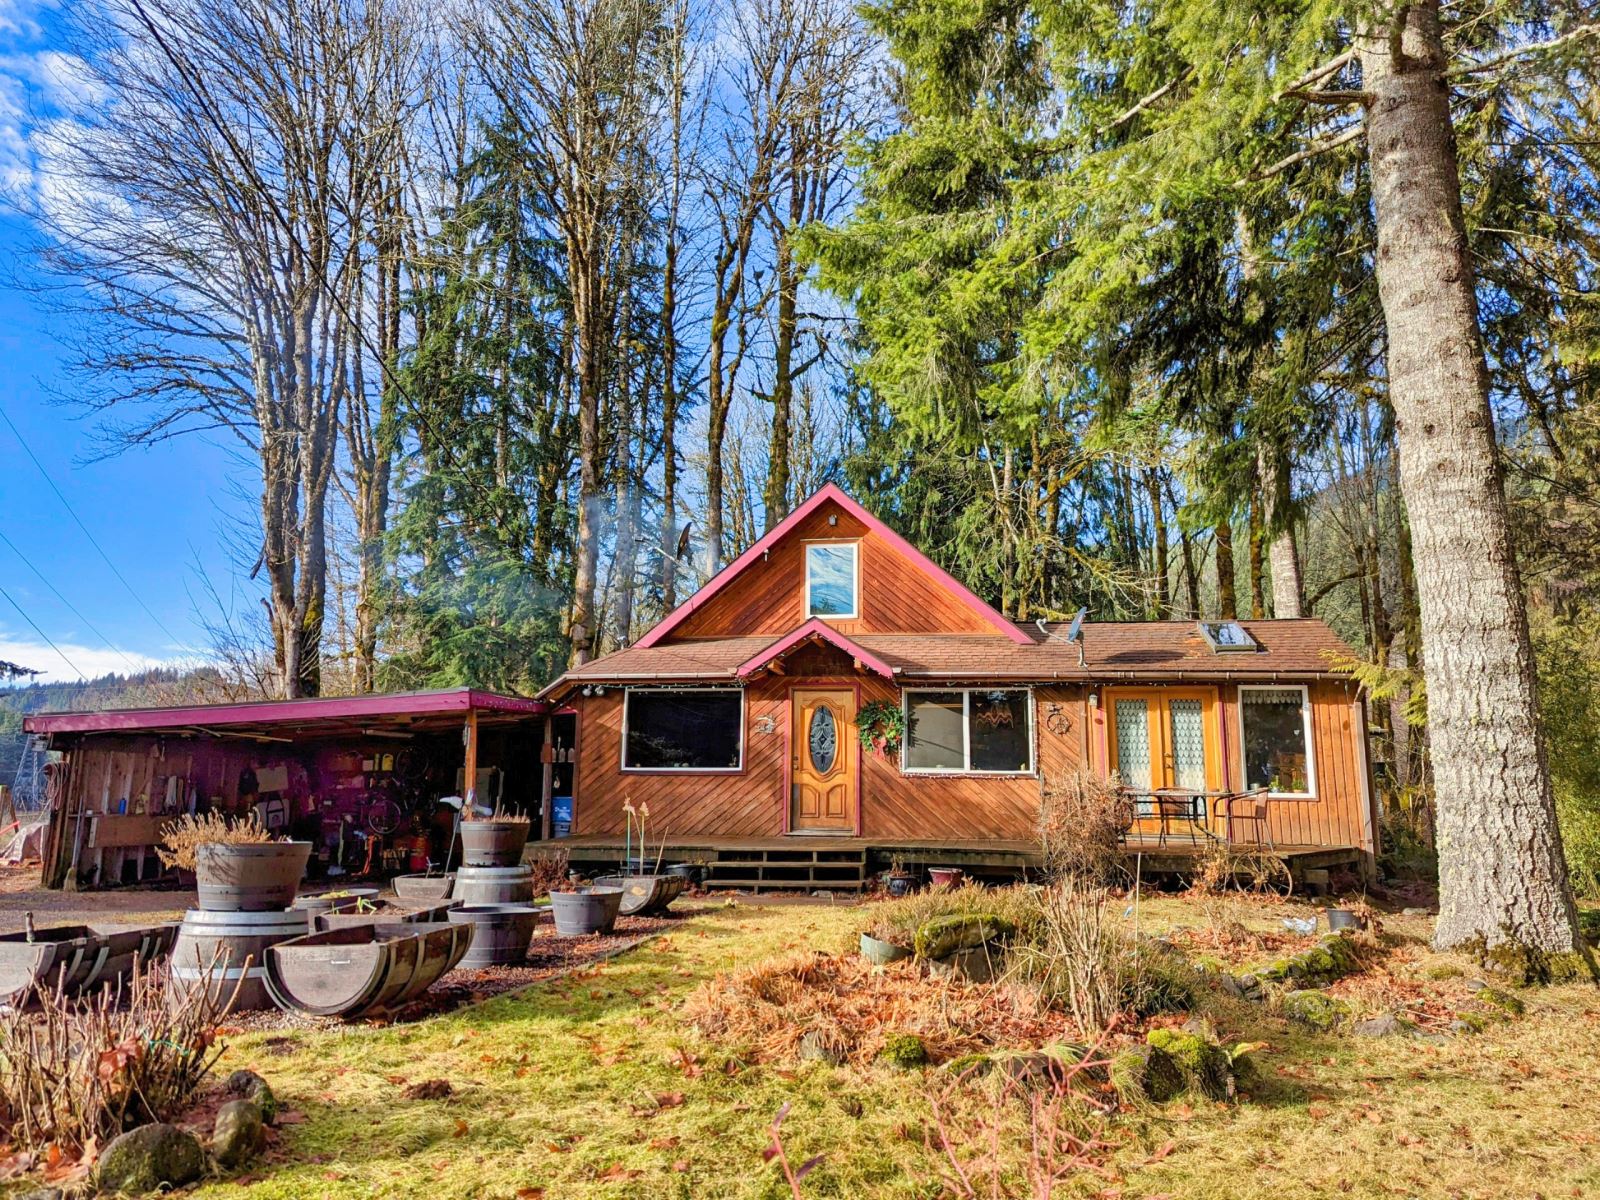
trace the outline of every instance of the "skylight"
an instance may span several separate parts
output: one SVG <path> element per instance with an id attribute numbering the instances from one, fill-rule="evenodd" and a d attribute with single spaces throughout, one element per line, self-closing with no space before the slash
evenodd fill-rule
<path id="1" fill-rule="evenodd" d="M 1254 652 L 1259 649 L 1259 645 L 1249 632 L 1237 621 L 1198 622 L 1198 629 L 1214 653 Z"/>

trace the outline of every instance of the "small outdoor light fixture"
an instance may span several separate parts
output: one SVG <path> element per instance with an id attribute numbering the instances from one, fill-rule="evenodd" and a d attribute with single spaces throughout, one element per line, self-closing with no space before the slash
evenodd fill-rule
<path id="1" fill-rule="evenodd" d="M 838 522 L 837 514 L 830 514 L 828 521 L 829 526 L 833 527 L 837 526 Z"/>

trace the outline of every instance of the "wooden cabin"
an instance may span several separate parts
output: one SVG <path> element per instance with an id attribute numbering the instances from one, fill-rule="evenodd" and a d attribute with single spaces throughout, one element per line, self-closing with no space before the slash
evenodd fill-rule
<path id="1" fill-rule="evenodd" d="M 1127 847 L 1149 869 L 1192 860 L 1219 841 L 1269 848 L 1300 867 L 1371 867 L 1376 844 L 1362 694 L 1331 662 L 1351 652 L 1321 620 L 1020 624 L 1003 616 L 833 484 L 820 490 L 633 645 L 569 670 L 540 695 L 553 705 L 553 755 L 568 767 L 569 794 L 553 796 L 557 826 L 576 862 L 615 860 L 621 852 L 627 802 L 647 806 L 650 850 L 708 862 L 713 882 L 731 887 L 850 887 L 891 860 L 1001 872 L 1037 863 L 1039 802 L 1046 789 L 1083 767 L 1122 782 L 1132 802 Z M 897 709 L 905 729 L 899 745 L 863 747 L 856 719 L 868 705 Z"/>

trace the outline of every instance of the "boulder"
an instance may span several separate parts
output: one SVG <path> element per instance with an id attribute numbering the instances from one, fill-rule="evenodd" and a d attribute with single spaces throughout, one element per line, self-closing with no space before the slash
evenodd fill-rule
<path id="1" fill-rule="evenodd" d="M 1166 1051 L 1150 1044 L 1123 1051 L 1113 1058 L 1109 1070 L 1110 1080 L 1120 1096 L 1127 1102 L 1145 1101 L 1164 1104 L 1182 1093 L 1186 1084 L 1182 1071 Z"/>
<path id="2" fill-rule="evenodd" d="M 1350 1013 L 1349 1007 L 1345 1002 L 1316 989 L 1304 989 L 1287 992 L 1282 1000 L 1284 1014 L 1291 1019 L 1319 1031 L 1329 1031 L 1349 1017 Z"/>
<path id="3" fill-rule="evenodd" d="M 1524 1002 L 1516 996 L 1490 986 L 1476 991 L 1475 999 L 1497 1010 L 1502 1015 L 1509 1018 L 1524 1015 L 1526 1008 Z"/>
<path id="4" fill-rule="evenodd" d="M 97 1174 L 101 1191 L 141 1195 L 161 1189 L 185 1185 L 200 1178 L 205 1168 L 205 1155 L 200 1143 L 194 1136 L 170 1124 L 150 1124 L 120 1135 L 107 1145 L 99 1158 Z"/>
<path id="5" fill-rule="evenodd" d="M 1014 934 L 1015 928 L 1011 922 L 995 914 L 987 913 L 966 913 L 936 917 L 923 924 L 915 933 L 914 948 L 917 956 L 925 959 L 941 960 L 960 950 L 982 947 L 987 943 L 1008 938 Z"/>
<path id="6" fill-rule="evenodd" d="M 1386 1013 L 1375 1017 L 1355 1022 L 1350 1029 L 1353 1034 L 1365 1037 L 1376 1037 L 1411 1036 L 1417 1031 L 1415 1025 L 1393 1013 Z"/>
<path id="7" fill-rule="evenodd" d="M 242 1098 L 229 1101 L 221 1106 L 216 1115 L 210 1147 L 212 1155 L 218 1164 L 226 1168 L 235 1168 L 244 1164 L 261 1151 L 265 1143 L 265 1123 L 262 1108 L 255 1100 Z"/>
<path id="8" fill-rule="evenodd" d="M 1359 957 L 1355 943 L 1349 936 L 1340 933 L 1327 935 L 1310 948 L 1290 957 L 1279 960 L 1253 973 L 1260 979 L 1273 982 L 1291 983 L 1303 987 L 1322 986 L 1356 970 L 1359 965 Z"/>
<path id="9" fill-rule="evenodd" d="M 949 979 L 962 979 L 976 983 L 990 983 L 997 977 L 1002 954 L 998 947 L 985 944 L 957 950 L 942 958 L 933 960 L 930 965 L 931 972 L 935 977 Z"/>
<path id="10" fill-rule="evenodd" d="M 1155 1029 L 1146 1036 L 1148 1045 L 1165 1053 L 1176 1066 L 1187 1089 L 1213 1100 L 1231 1099 L 1237 1089 L 1228 1052 L 1199 1033 L 1168 1029 Z"/>
<path id="11" fill-rule="evenodd" d="M 275 1123 L 279 1109 L 279 1105 L 274 1093 L 264 1078 L 252 1071 L 241 1069 L 233 1072 L 225 1082 L 225 1090 L 233 1096 L 254 1101 L 260 1108 L 263 1119 L 268 1126 Z"/>

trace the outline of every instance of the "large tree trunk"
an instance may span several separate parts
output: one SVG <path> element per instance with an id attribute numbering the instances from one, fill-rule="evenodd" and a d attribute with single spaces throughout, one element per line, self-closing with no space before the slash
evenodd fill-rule
<path id="1" fill-rule="evenodd" d="M 1257 453 L 1260 493 L 1267 540 L 1267 562 L 1271 589 L 1272 615 L 1278 619 L 1297 618 L 1303 615 L 1303 580 L 1293 526 L 1285 515 L 1289 494 L 1287 465 L 1274 453 L 1263 447 Z"/>
<path id="2" fill-rule="evenodd" d="M 1230 620 L 1237 618 L 1236 573 L 1233 551 L 1231 522 L 1224 521 L 1216 525 L 1214 543 L 1217 580 L 1217 602 L 1219 619 Z"/>
<path id="3" fill-rule="evenodd" d="M 1537 952 L 1588 954 L 1580 937 L 1566 873 L 1538 711 L 1529 631 L 1513 553 L 1492 419 L 1465 226 L 1437 0 L 1400 8 L 1403 38 L 1369 34 L 1359 45 L 1368 104 L 1368 148 L 1377 226 L 1376 270 L 1388 337 L 1388 376 L 1400 450 L 1402 493 L 1411 518 L 1437 795 L 1441 904 L 1434 940 L 1438 948 L 1509 943 Z"/>

